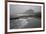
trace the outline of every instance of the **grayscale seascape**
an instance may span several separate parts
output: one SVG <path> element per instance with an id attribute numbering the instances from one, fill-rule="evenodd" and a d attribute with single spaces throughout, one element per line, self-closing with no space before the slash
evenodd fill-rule
<path id="1" fill-rule="evenodd" d="M 41 26 L 41 6 L 28 5 L 14 5 L 10 4 L 10 29 L 18 29 L 31 28 L 40 28 Z"/>

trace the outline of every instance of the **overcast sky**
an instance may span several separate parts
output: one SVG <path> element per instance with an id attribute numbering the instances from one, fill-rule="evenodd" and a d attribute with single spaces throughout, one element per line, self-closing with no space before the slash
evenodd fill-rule
<path id="1" fill-rule="evenodd" d="M 41 10 L 41 6 L 37 6 L 27 5 L 12 5 L 11 3 L 10 8 L 10 15 L 15 16 L 16 13 L 23 13 L 28 11 L 26 10 L 30 10 L 28 9 L 33 10 L 33 12 L 40 12 Z"/>

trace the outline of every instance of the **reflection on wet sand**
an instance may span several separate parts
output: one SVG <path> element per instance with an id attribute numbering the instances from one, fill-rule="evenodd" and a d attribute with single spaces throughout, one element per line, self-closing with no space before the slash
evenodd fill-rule
<path id="1" fill-rule="evenodd" d="M 22 28 L 38 28 L 42 25 L 39 24 L 41 24 L 41 20 L 37 18 L 31 17 L 27 17 L 29 18 L 22 18 L 18 19 L 14 20 L 16 19 L 12 20 L 11 19 L 10 25 L 11 23 L 10 27 L 11 25 L 11 29 L 15 29 Z"/>

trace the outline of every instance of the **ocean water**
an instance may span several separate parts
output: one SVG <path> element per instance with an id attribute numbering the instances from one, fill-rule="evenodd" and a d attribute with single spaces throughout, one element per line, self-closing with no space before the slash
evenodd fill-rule
<path id="1" fill-rule="evenodd" d="M 40 28 L 41 26 L 41 19 L 40 18 L 29 17 L 25 18 L 21 18 L 14 20 L 16 19 L 10 20 L 10 29 L 18 29 L 29 28 Z"/>

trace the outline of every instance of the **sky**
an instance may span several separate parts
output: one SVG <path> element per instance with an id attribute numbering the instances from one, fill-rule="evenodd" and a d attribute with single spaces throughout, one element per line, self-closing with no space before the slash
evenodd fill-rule
<path id="1" fill-rule="evenodd" d="M 40 12 L 41 10 L 41 6 L 36 6 L 32 5 L 34 6 L 30 5 L 14 5 L 10 4 L 10 13 L 11 17 L 13 17 L 18 16 L 15 14 L 25 13 L 29 13 L 27 14 L 31 13 L 29 14 L 33 13 L 31 11 L 29 12 L 28 10 L 33 10 L 34 13 Z M 21 14 L 21 15 L 22 15 L 23 14 Z"/>

